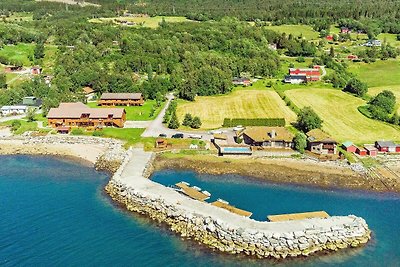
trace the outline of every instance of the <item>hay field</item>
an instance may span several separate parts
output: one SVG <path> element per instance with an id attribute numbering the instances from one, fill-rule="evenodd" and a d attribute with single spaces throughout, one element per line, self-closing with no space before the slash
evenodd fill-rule
<path id="1" fill-rule="evenodd" d="M 289 90 L 284 93 L 299 107 L 311 106 L 315 111 L 323 120 L 323 129 L 338 141 L 342 142 L 346 140 L 350 140 L 358 144 L 370 143 L 381 139 L 400 141 L 400 129 L 385 123 L 370 119 L 361 114 L 357 109 L 357 107 L 365 104 L 365 101 L 338 90 L 334 89 L 299 89 Z"/>
<path id="2" fill-rule="evenodd" d="M 391 59 L 383 61 L 379 60 L 373 63 L 353 63 L 349 65 L 349 71 L 355 74 L 358 78 L 367 83 L 369 87 L 376 87 L 396 85 L 400 85 L 400 61 L 398 60 Z"/>
<path id="3" fill-rule="evenodd" d="M 197 97 L 195 102 L 181 101 L 178 103 L 177 114 L 180 121 L 183 120 L 185 113 L 189 113 L 195 116 L 199 116 L 201 119 L 203 129 L 221 128 L 224 118 L 285 118 L 288 124 L 296 120 L 296 114 L 288 108 L 275 91 L 269 90 L 264 90 L 238 89 L 231 93 L 231 94 L 219 96 L 203 96 Z"/>
<path id="4" fill-rule="evenodd" d="M 278 26 L 266 26 L 267 29 L 275 31 L 281 33 L 286 33 L 287 35 L 291 34 L 294 36 L 299 36 L 302 34 L 306 39 L 311 40 L 315 40 L 319 38 L 319 33 L 314 30 L 311 26 L 305 25 L 280 25 Z"/>

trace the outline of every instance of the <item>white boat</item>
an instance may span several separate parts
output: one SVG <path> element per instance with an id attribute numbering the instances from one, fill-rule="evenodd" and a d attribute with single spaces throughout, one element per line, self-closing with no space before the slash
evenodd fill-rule
<path id="1" fill-rule="evenodd" d="M 197 191 L 201 191 L 201 188 L 196 186 L 191 187 Z"/>
<path id="2" fill-rule="evenodd" d="M 218 197 L 217 201 L 225 204 L 229 205 L 229 202 L 219 198 Z"/>
<path id="3" fill-rule="evenodd" d="M 203 194 L 209 197 L 212 196 L 210 195 L 212 194 L 207 191 L 202 191 Z"/>

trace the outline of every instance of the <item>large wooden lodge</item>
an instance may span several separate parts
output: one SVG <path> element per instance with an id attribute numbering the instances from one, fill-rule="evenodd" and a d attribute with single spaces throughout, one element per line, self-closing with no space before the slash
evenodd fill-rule
<path id="1" fill-rule="evenodd" d="M 52 127 L 60 127 L 64 126 L 77 127 L 89 127 L 100 128 L 110 126 L 116 127 L 123 128 L 126 120 L 126 114 L 125 109 L 121 108 L 108 108 L 104 109 L 98 108 L 90 108 L 80 102 L 75 103 L 61 103 L 58 108 L 51 108 L 47 116 L 48 120 L 48 124 Z"/>
<path id="2" fill-rule="evenodd" d="M 140 93 L 103 93 L 98 103 L 101 106 L 140 106 L 144 104 L 144 99 L 142 94 Z"/>

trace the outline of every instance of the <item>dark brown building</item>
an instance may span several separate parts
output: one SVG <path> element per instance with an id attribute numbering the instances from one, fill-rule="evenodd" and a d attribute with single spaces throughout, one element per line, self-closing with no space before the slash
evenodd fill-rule
<path id="1" fill-rule="evenodd" d="M 99 103 L 100 106 L 140 106 L 144 104 L 144 99 L 142 94 L 140 93 L 103 93 L 98 103 Z"/>

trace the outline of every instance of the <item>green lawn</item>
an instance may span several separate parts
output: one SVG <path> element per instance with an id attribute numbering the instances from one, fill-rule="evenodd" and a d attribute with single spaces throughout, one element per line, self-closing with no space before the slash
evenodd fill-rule
<path id="1" fill-rule="evenodd" d="M 4 57 L 12 62 L 17 62 L 21 63 L 25 66 L 29 66 L 33 65 L 29 58 L 33 58 L 34 49 L 35 45 L 31 44 L 20 43 L 16 45 L 7 45 L 0 49 L 0 56 Z"/>
<path id="2" fill-rule="evenodd" d="M 152 28 L 157 28 L 162 20 L 163 18 L 166 22 L 171 23 L 183 22 L 192 21 L 184 17 L 168 16 L 156 16 L 154 17 L 122 17 L 102 18 L 98 18 L 89 20 L 89 22 L 96 23 L 113 22 L 117 23 L 116 20 L 121 21 L 126 21 L 133 22 L 139 25 L 136 26 L 142 26 Z"/>
<path id="3" fill-rule="evenodd" d="M 365 105 L 365 101 L 336 89 L 327 89 L 305 88 L 303 89 L 296 89 L 285 91 L 285 94 L 300 108 L 307 106 L 311 106 L 314 110 L 323 120 L 323 129 L 339 142 L 350 140 L 357 144 L 371 143 L 377 140 L 391 140 L 400 141 L 400 128 L 378 121 L 370 119 L 361 114 L 357 109 L 360 106 Z"/>
<path id="4" fill-rule="evenodd" d="M 137 143 L 142 140 L 141 139 L 141 135 L 144 131 L 146 129 L 134 128 L 106 128 L 102 129 L 103 137 L 107 137 L 119 139 L 127 142 L 127 145 L 131 145 Z"/>
<path id="5" fill-rule="evenodd" d="M 294 36 L 299 36 L 302 34 L 306 39 L 311 40 L 315 40 L 319 38 L 319 33 L 315 31 L 314 31 L 312 27 L 307 25 L 280 25 L 278 26 L 266 26 L 266 28 L 280 33 L 286 33 L 287 35 L 291 34 Z"/>
<path id="6" fill-rule="evenodd" d="M 383 61 L 379 60 L 373 63 L 351 63 L 349 66 L 349 70 L 353 73 L 359 78 L 363 81 L 367 83 L 369 87 L 380 87 L 385 86 L 400 85 L 400 61 L 396 60 L 387 60 Z"/>
<path id="7" fill-rule="evenodd" d="M 382 42 L 386 41 L 389 44 L 396 47 L 400 47 L 400 41 L 397 40 L 397 36 L 396 34 L 382 33 L 377 36 L 377 39 L 381 40 Z"/>
<path id="8" fill-rule="evenodd" d="M 151 111 L 153 106 L 155 106 L 156 102 L 155 100 L 146 100 L 143 106 L 123 106 L 125 109 L 127 113 L 127 120 L 138 121 L 144 121 L 151 120 L 155 119 L 161 110 L 164 105 L 164 103 L 159 107 L 156 110 L 156 111 L 153 116 L 150 116 Z M 96 108 L 103 108 L 103 107 L 97 106 L 97 102 L 90 102 L 87 104 L 89 107 Z"/>
<path id="9" fill-rule="evenodd" d="M 18 120 L 21 124 L 21 126 L 13 133 L 19 135 L 24 133 L 28 131 L 36 131 L 37 129 L 37 123 L 35 122 L 28 122 L 24 120 Z M 13 122 L 13 120 L 5 122 L 4 122 L 0 124 L 0 125 L 5 126 L 11 126 Z"/>

